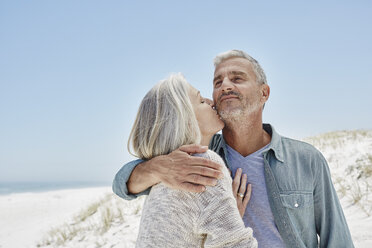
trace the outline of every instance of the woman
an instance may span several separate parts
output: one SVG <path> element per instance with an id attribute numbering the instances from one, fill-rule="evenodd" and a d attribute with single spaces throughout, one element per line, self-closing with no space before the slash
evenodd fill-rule
<path id="1" fill-rule="evenodd" d="M 204 193 L 193 193 L 170 189 L 161 183 L 153 186 L 143 208 L 141 222 L 136 247 L 256 247 L 257 243 L 252 234 L 252 229 L 244 227 L 232 190 L 232 181 L 226 166 L 223 166 L 224 179 L 219 179 L 216 186 L 207 188 Z M 207 101 L 202 98 L 199 92 L 186 82 L 185 78 L 180 74 L 175 74 L 157 84 L 147 93 L 141 104 L 132 130 L 129 138 L 128 149 L 131 143 L 133 150 L 133 154 L 145 160 L 151 159 L 156 156 L 168 154 L 182 145 L 195 144 L 208 145 L 209 141 L 214 134 L 222 129 L 224 125 L 215 111 Z M 213 151 L 209 150 L 205 153 L 196 155 L 208 158 L 224 165 L 223 160 Z"/>

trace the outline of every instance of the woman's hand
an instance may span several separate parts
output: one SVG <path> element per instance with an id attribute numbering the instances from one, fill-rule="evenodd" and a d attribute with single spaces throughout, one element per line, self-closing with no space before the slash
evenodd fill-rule
<path id="1" fill-rule="evenodd" d="M 247 175 L 245 174 L 242 175 L 242 169 L 238 168 L 234 177 L 232 187 L 234 196 L 237 202 L 237 206 L 241 217 L 243 217 L 248 203 L 250 199 L 251 195 L 251 184 L 248 184 L 248 187 L 246 187 L 247 181 Z"/>

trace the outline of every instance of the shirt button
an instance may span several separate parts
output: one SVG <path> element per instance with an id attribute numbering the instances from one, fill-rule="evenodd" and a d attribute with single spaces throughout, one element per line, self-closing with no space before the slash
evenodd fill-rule
<path id="1" fill-rule="evenodd" d="M 295 203 L 294 206 L 295 207 L 297 208 L 299 205 L 298 203 Z"/>

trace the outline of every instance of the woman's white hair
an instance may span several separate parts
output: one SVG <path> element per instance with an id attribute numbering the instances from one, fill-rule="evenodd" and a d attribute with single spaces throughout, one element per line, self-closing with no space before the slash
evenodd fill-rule
<path id="1" fill-rule="evenodd" d="M 201 137 L 199 126 L 188 94 L 189 85 L 183 75 L 179 73 L 170 76 L 166 79 L 161 81 L 152 88 L 146 95 L 141 103 L 132 129 L 128 141 L 128 149 L 129 153 L 142 159 L 150 159 L 156 156 L 168 154 L 183 145 L 188 144 L 200 143 Z M 132 153 L 130 146 L 134 149 Z"/>
<path id="2" fill-rule="evenodd" d="M 253 58 L 249 55 L 243 51 L 239 50 L 229 50 L 229 51 L 221 53 L 214 58 L 214 64 L 215 68 L 221 63 L 229 58 L 238 57 L 244 58 L 250 61 L 253 67 L 253 69 L 256 75 L 257 81 L 259 83 L 263 84 L 267 84 L 266 76 L 262 68 L 258 62 L 258 61 Z"/>

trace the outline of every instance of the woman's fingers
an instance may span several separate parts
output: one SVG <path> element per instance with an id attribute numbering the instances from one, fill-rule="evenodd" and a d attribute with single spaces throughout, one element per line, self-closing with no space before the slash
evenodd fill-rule
<path id="1" fill-rule="evenodd" d="M 238 194 L 242 194 L 245 195 L 246 190 L 247 176 L 246 174 L 243 174 L 241 178 L 240 188 L 238 192 L 240 193 Z"/>
<path id="2" fill-rule="evenodd" d="M 234 196 L 237 197 L 239 186 L 240 186 L 240 182 L 241 178 L 242 170 L 241 168 L 238 168 L 235 175 L 232 186 Z"/>
<path id="3" fill-rule="evenodd" d="M 248 184 L 248 185 L 245 195 L 243 202 L 244 209 L 245 208 L 246 208 L 249 202 L 251 195 L 251 189 L 252 191 L 251 186 L 251 184 Z"/>
<path id="4" fill-rule="evenodd" d="M 247 173 L 242 175 L 242 169 L 238 168 L 234 177 L 233 182 L 232 189 L 233 187 L 233 193 L 235 197 L 237 202 L 237 206 L 241 217 L 243 217 L 251 196 L 251 183 L 250 185 L 249 183 L 247 187 Z"/>

